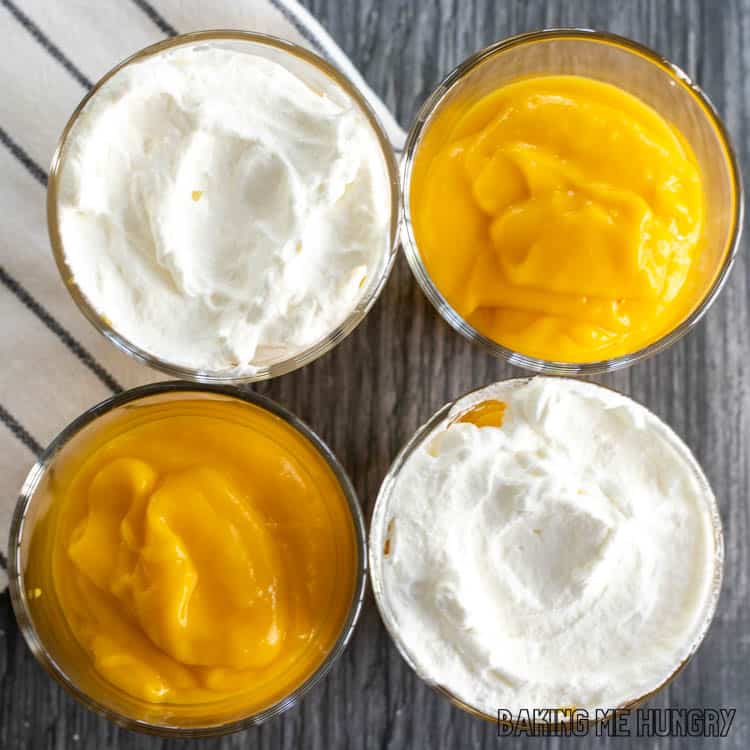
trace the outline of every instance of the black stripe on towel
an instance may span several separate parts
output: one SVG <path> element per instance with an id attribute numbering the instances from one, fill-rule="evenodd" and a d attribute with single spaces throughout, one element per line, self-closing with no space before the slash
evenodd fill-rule
<path id="1" fill-rule="evenodd" d="M 93 356 L 37 301 L 22 287 L 20 283 L 10 276 L 4 268 L 0 265 L 0 282 L 10 291 L 52 331 L 81 362 L 85 365 L 111 390 L 116 393 L 120 392 L 124 389 L 107 370 L 95 360 Z"/>
<path id="2" fill-rule="evenodd" d="M 0 0 L 0 4 L 8 10 L 15 18 L 53 58 L 57 60 L 82 86 L 88 89 L 92 87 L 92 83 L 64 54 L 42 31 L 27 15 L 10 0 Z M 61 8 L 59 12 L 64 12 Z"/>
<path id="3" fill-rule="evenodd" d="M 13 141 L 7 133 L 0 126 L 0 141 L 11 153 L 42 186 L 46 187 L 48 179 L 46 172 L 17 144 Z"/>
<path id="4" fill-rule="evenodd" d="M 177 30 L 167 22 L 165 18 L 148 2 L 145 0 L 133 0 L 133 3 L 149 17 L 153 22 L 162 32 L 171 37 L 178 35 Z"/>
<path id="5" fill-rule="evenodd" d="M 37 457 L 42 454 L 43 448 L 35 439 L 23 426 L 20 422 L 7 411 L 4 406 L 0 405 L 0 420 L 13 434 L 20 441 Z"/>
<path id="6" fill-rule="evenodd" d="M 326 51 L 319 42 L 288 8 L 276 0 L 270 0 L 271 5 L 287 20 L 308 43 L 312 46 L 314 50 L 324 58 L 328 58 Z M 146 0 L 132 0 L 134 4 L 142 10 L 154 23 L 161 31 L 169 36 L 176 36 L 179 32 Z"/>
<path id="7" fill-rule="evenodd" d="M 38 458 L 43 451 L 42 447 L 30 433 L 22 426 L 18 420 L 14 417 L 0 403 L 0 420 L 20 442 L 21 442 Z M 4 554 L 0 551 L 0 568 L 7 570 L 7 559 Z"/>

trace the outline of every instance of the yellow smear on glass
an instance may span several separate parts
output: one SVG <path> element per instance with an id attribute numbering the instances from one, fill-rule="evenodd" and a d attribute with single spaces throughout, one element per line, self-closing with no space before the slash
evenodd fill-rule
<path id="1" fill-rule="evenodd" d="M 506 404 L 502 401 L 490 399 L 480 403 L 474 406 L 455 420 L 459 423 L 470 423 L 480 427 L 490 426 L 495 427 L 501 427 L 506 409 Z"/>

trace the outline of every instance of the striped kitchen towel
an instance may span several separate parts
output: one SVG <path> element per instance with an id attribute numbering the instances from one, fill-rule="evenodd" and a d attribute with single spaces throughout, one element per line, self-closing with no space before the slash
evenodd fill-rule
<path id="1" fill-rule="evenodd" d="M 4 573 L 8 528 L 18 489 L 36 456 L 64 425 L 93 404 L 122 389 L 159 379 L 159 374 L 134 361 L 111 345 L 85 320 L 67 294 L 53 262 L 46 229 L 45 193 L 48 167 L 60 133 L 72 111 L 93 83 L 115 64 L 141 48 L 178 33 L 213 28 L 252 30 L 273 34 L 308 47 L 339 67 L 361 90 L 369 100 L 396 148 L 403 146 L 404 133 L 384 105 L 368 87 L 342 51 L 311 15 L 292 0 L 37 0 L 0 0 L 0 35 L 5 46 L 0 65 L 0 195 L 4 209 L 0 230 L 0 471 L 4 491 L 0 504 L 0 588 L 7 584 Z"/>

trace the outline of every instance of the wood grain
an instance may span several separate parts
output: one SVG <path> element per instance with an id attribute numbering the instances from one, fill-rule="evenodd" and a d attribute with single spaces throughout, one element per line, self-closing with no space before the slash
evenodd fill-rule
<path id="1" fill-rule="evenodd" d="M 680 65 L 703 86 L 725 117 L 742 161 L 747 160 L 750 119 L 750 0 L 367 0 L 308 0 L 304 2 L 331 32 L 405 125 L 440 78 L 469 53 L 499 38 L 540 27 L 574 25 L 605 29 L 643 41 Z M 78 706 L 42 672 L 23 643 L 5 594 L 0 600 L 0 747 L 6 750 L 202 748 L 411 748 L 574 747 L 604 748 L 714 746 L 715 740 L 564 739 L 513 741 L 498 739 L 495 727 L 465 715 L 420 683 L 402 661 L 385 633 L 370 597 L 351 646 L 327 679 L 294 710 L 260 728 L 218 740 L 186 743 L 158 740 L 118 729 Z M 727 546 L 724 586 L 716 619 L 698 655 L 668 689 L 650 703 L 654 706 L 725 706 L 738 708 L 733 732 L 721 747 L 744 748 L 750 744 L 750 649 L 748 479 L 750 448 L 750 341 L 750 267 L 743 249 L 724 292 L 699 327 L 669 351 L 625 372 L 599 379 L 641 401 L 670 423 L 695 451 L 719 496 Z M 417 288 L 403 259 L 399 260 L 382 297 L 361 327 L 333 352 L 299 372 L 257 388 L 299 414 L 329 443 L 350 473 L 368 514 L 388 465 L 410 434 L 443 403 L 474 387 L 520 373 L 472 347 L 443 323 Z"/>

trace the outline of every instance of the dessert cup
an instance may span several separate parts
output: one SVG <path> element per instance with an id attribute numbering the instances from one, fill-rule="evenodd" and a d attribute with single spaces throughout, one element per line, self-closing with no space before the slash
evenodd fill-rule
<path id="1" fill-rule="evenodd" d="M 382 127 L 363 95 L 343 74 L 319 56 L 295 44 L 263 34 L 229 30 L 196 32 L 180 35 L 147 47 L 120 63 L 101 78 L 77 107 L 64 129 L 52 161 L 49 176 L 47 196 L 47 216 L 49 236 L 55 261 L 67 290 L 86 318 L 108 339 L 119 348 L 136 359 L 171 376 L 198 382 L 234 384 L 266 380 L 295 370 L 325 354 L 346 337 L 363 319 L 377 299 L 387 279 L 397 252 L 398 224 L 398 170 L 394 152 Z M 248 53 L 282 64 L 313 88 L 331 87 L 342 99 L 353 103 L 361 112 L 374 133 L 386 171 L 390 197 L 388 235 L 383 242 L 383 251 L 376 266 L 367 276 L 357 302 L 347 316 L 336 328 L 302 351 L 286 352 L 269 361 L 261 361 L 246 370 L 204 370 L 187 367 L 165 359 L 136 345 L 117 330 L 108 319 L 95 308 L 79 288 L 67 260 L 61 231 L 59 210 L 61 175 L 65 162 L 68 139 L 87 105 L 110 79 L 127 66 L 141 62 L 150 57 L 182 47 L 195 47 L 205 45 Z"/>
<path id="2" fill-rule="evenodd" d="M 442 407 L 423 425 L 419 428 L 395 458 L 381 486 L 372 514 L 369 537 L 370 574 L 375 600 L 384 624 L 404 660 L 425 683 L 463 710 L 473 715 L 497 723 L 499 719 L 498 715 L 490 715 L 454 693 L 449 685 L 443 685 L 418 664 L 400 630 L 397 615 L 392 609 L 387 594 L 387 585 L 384 574 L 384 561 L 391 549 L 390 537 L 394 530 L 390 522 L 394 500 L 394 490 L 402 470 L 414 452 L 473 408 L 488 400 L 503 400 L 503 392 L 527 383 L 529 378 L 517 378 L 496 383 L 472 391 Z M 712 532 L 714 553 L 709 592 L 701 610 L 700 623 L 690 644 L 685 658 L 675 665 L 670 675 L 653 689 L 618 706 L 602 708 L 616 710 L 623 710 L 636 707 L 669 684 L 696 653 L 706 635 L 716 610 L 721 588 L 724 552 L 722 527 L 717 502 L 700 466 L 684 444 L 670 431 L 683 458 L 690 467 L 699 484 L 705 491 Z M 526 718 L 515 716 L 509 721 L 504 719 L 501 723 L 526 725 Z M 544 724 L 545 729 L 556 725 Z M 597 720 L 605 720 L 602 714 Z"/>
<path id="3" fill-rule="evenodd" d="M 504 39 L 474 54 L 452 71 L 428 98 L 419 111 L 409 133 L 402 162 L 401 190 L 402 242 L 407 259 L 418 284 L 443 318 L 457 331 L 498 358 L 531 371 L 559 375 L 593 375 L 625 368 L 665 349 L 681 338 L 699 321 L 716 298 L 726 280 L 739 247 L 743 210 L 742 179 L 727 131 L 709 99 L 683 71 L 642 44 L 611 34 L 583 29 L 549 29 Z M 441 137 L 431 126 L 438 115 L 459 103 L 461 113 L 494 90 L 523 76 L 576 75 L 596 79 L 616 86 L 641 99 L 680 131 L 695 153 L 703 176 L 707 218 L 702 263 L 710 271 L 690 314 L 668 333 L 638 351 L 607 360 L 575 363 L 544 360 L 508 348 L 479 332 L 457 313 L 434 284 L 420 254 L 411 218 L 411 182 L 416 158 L 425 139 Z M 451 127 L 451 122 L 440 120 L 440 133 Z"/>
<path id="4" fill-rule="evenodd" d="M 241 730 L 269 719 L 296 705 L 303 696 L 325 676 L 342 653 L 352 635 L 362 604 L 366 579 L 366 543 L 364 522 L 356 494 L 345 472 L 331 451 L 313 431 L 292 414 L 263 396 L 223 386 L 197 385 L 181 382 L 165 382 L 136 388 L 113 397 L 91 408 L 68 425 L 51 443 L 31 470 L 21 490 L 11 525 L 8 558 L 8 571 L 11 600 L 21 632 L 34 655 L 47 672 L 84 705 L 123 727 L 166 737 L 173 736 L 182 738 L 213 736 Z M 151 704 L 128 695 L 80 666 L 91 661 L 68 629 L 65 617 L 52 595 L 42 611 L 33 591 L 29 592 L 25 578 L 30 546 L 34 532 L 54 498 L 52 487 L 56 473 L 63 472 L 66 459 L 95 442 L 96 435 L 126 413 L 145 405 L 157 405 L 187 399 L 232 400 L 255 405 L 282 420 L 308 441 L 330 468 L 344 495 L 351 522 L 355 550 L 353 591 L 348 613 L 330 650 L 314 672 L 282 699 L 251 715 L 238 715 L 235 705 L 222 709 L 221 702 L 188 706 L 184 712 L 179 705 Z"/>

